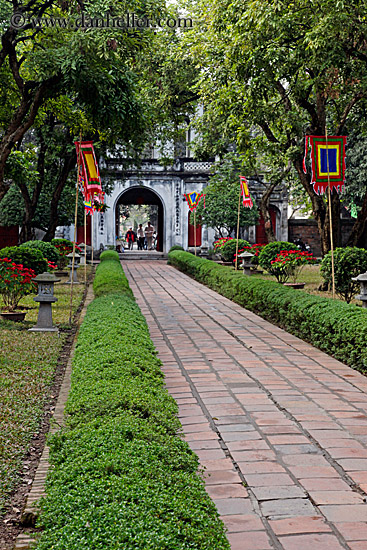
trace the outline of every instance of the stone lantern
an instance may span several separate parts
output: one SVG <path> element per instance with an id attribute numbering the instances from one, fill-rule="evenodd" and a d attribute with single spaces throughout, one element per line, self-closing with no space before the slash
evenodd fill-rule
<path id="1" fill-rule="evenodd" d="M 83 243 L 79 243 L 78 245 L 81 250 L 80 259 L 80 266 L 84 266 L 85 264 L 85 253 L 86 247 L 87 245 Z"/>
<path id="2" fill-rule="evenodd" d="M 247 251 L 245 251 L 237 256 L 239 257 L 237 258 L 241 258 L 242 260 L 240 267 L 242 267 L 244 275 L 246 275 L 250 276 L 251 274 L 251 270 L 252 264 L 251 262 L 254 255 L 254 254 L 251 253 Z"/>
<path id="3" fill-rule="evenodd" d="M 31 331 L 48 332 L 58 332 L 58 328 L 53 326 L 52 317 L 52 304 L 58 300 L 54 295 L 54 283 L 59 282 L 61 279 L 56 278 L 54 274 L 46 272 L 36 276 L 33 280 L 38 284 L 38 294 L 34 299 L 34 301 L 39 302 L 39 309 L 38 313 L 37 324 L 29 330 Z"/>
<path id="4" fill-rule="evenodd" d="M 70 274 L 69 279 L 66 284 L 71 284 L 71 283 L 75 284 L 79 284 L 79 282 L 77 276 L 77 269 L 79 268 L 80 264 L 80 255 L 76 253 L 75 256 L 74 266 L 73 281 L 72 278 L 72 271 L 73 273 L 72 267 L 73 255 L 74 254 L 70 253 L 66 256 L 69 258 L 69 265 L 67 266 L 70 270 Z"/>
<path id="5" fill-rule="evenodd" d="M 362 306 L 363 308 L 367 308 L 367 272 L 364 273 L 359 275 L 355 278 L 352 278 L 353 281 L 360 283 L 360 294 L 354 297 L 357 299 L 362 301 Z"/>

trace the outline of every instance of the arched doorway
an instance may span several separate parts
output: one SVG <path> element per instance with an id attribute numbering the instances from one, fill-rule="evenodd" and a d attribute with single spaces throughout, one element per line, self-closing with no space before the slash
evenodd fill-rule
<path id="1" fill-rule="evenodd" d="M 160 198 L 155 192 L 148 188 L 141 186 L 135 186 L 128 189 L 122 193 L 117 202 L 115 208 L 115 235 L 121 235 L 121 229 L 124 225 L 123 220 L 125 214 L 129 214 L 125 208 L 135 205 L 139 208 L 132 209 L 128 209 L 138 213 L 141 209 L 141 219 L 137 213 L 130 225 L 135 229 L 134 224 L 139 223 L 136 221 L 140 218 L 144 228 L 149 218 L 157 233 L 157 242 L 156 249 L 163 252 L 164 232 L 164 209 L 163 204 Z M 126 220 L 129 226 L 129 217 Z"/>

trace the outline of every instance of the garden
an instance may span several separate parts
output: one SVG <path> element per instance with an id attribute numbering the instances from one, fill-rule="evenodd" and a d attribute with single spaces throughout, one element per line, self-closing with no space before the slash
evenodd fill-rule
<path id="1" fill-rule="evenodd" d="M 75 319 L 82 302 L 85 291 L 85 284 L 73 285 L 72 325 L 69 325 L 71 285 L 60 283 L 55 284 L 55 294 L 57 301 L 53 306 L 53 320 L 60 333 L 37 333 L 28 331 L 37 322 L 38 306 L 33 299 L 37 292 L 36 284 L 31 280 L 37 275 L 45 271 L 53 271 L 66 267 L 65 259 L 72 247 L 70 241 L 56 241 L 54 245 L 37 241 L 17 247 L 9 247 L 0 251 L 0 310 L 7 313 L 22 312 L 26 314 L 25 321 L 17 322 L 0 317 L 0 469 L 0 516 L 4 515 L 12 504 L 17 509 L 25 489 L 33 474 L 39 451 L 43 444 L 51 409 L 55 402 L 57 388 L 60 382 L 75 326 Z M 83 282 L 84 273 L 79 273 L 79 281 Z M 88 278 L 91 274 L 91 267 L 88 265 Z M 61 277 L 62 281 L 67 281 L 67 277 Z"/>
<path id="2" fill-rule="evenodd" d="M 315 257 L 309 251 L 303 251 L 293 243 L 282 241 L 276 241 L 267 245 L 263 244 L 251 244 L 239 238 L 238 248 L 237 269 L 241 269 L 241 253 L 248 252 L 254 256 L 250 259 L 251 269 L 251 276 L 268 281 L 276 281 L 281 284 L 303 289 L 307 293 L 324 297 L 332 298 L 332 257 L 330 251 L 322 260 Z M 352 247 L 340 247 L 334 251 L 336 299 L 341 299 L 348 303 L 361 304 L 354 296 L 359 293 L 360 287 L 359 282 L 352 280 L 367 271 L 367 252 L 364 248 Z M 212 259 L 222 258 L 221 264 L 232 266 L 236 269 L 236 252 L 237 246 L 236 239 L 228 237 L 219 239 L 214 244 L 214 253 Z"/>
<path id="3" fill-rule="evenodd" d="M 42 502 L 36 531 L 42 535 L 36 548 L 80 548 L 80 541 L 84 540 L 88 549 L 114 546 L 117 542 L 123 548 L 157 549 L 190 548 L 229 550 L 224 528 L 213 503 L 206 494 L 197 457 L 182 438 L 176 403 L 166 390 L 160 366 L 144 317 L 136 304 L 116 252 L 106 251 L 102 255 L 93 283 L 95 299 L 89 306 L 79 332 L 73 365 L 72 386 L 66 407 L 67 426 L 49 440 L 52 469 L 47 482 L 47 496 Z M 0 353 L 1 434 L 0 439 L 1 458 L 0 515 L 7 518 L 6 512 L 22 509 L 27 485 L 31 483 L 37 459 L 42 448 L 68 354 L 77 314 L 85 292 L 85 285 L 74 285 L 73 326 L 68 325 L 70 285 L 55 284 L 54 322 L 61 332 L 41 334 L 26 330 L 35 322 L 37 313 L 33 300 L 35 294 L 32 279 L 12 292 L 2 289 L 2 306 L 7 309 L 21 308 L 27 312 L 27 320 L 20 322 L 0 321 L 0 333 L 4 344 Z M 38 254 L 31 267 L 26 267 L 27 254 L 16 247 L 6 251 L 6 269 L 24 278 L 23 269 L 29 278 L 45 268 L 52 269 L 62 267 L 63 261 L 55 257 L 53 262 Z M 9 541 L 20 527 L 8 525 Z M 8 271 L 1 271 L 2 282 L 8 276 Z M 15 264 L 11 257 L 22 260 L 23 264 Z"/>
<path id="4" fill-rule="evenodd" d="M 321 292 L 315 288 L 320 278 L 331 287 L 331 253 L 326 255 L 319 266 L 315 264 L 317 260 L 310 255 L 296 250 L 294 244 L 278 241 L 264 246 L 260 253 L 258 245 L 251 246 L 246 242 L 242 247 L 254 250 L 255 264 L 266 270 L 262 274 L 246 275 L 230 266 L 221 265 L 214 261 L 196 257 L 182 250 L 172 250 L 169 254 L 169 263 L 212 289 L 326 352 L 348 365 L 362 372 L 367 373 L 367 355 L 365 345 L 367 334 L 367 316 L 359 301 L 353 298 L 360 289 L 360 284 L 352 279 L 367 271 L 367 250 L 355 247 L 337 248 L 334 255 L 335 265 L 335 285 L 337 296 L 333 299 L 330 292 Z M 295 281 L 299 276 L 308 278 L 309 289 L 297 290 L 283 284 L 291 276 Z M 226 239 L 218 244 L 216 250 L 229 249 L 228 255 L 224 253 L 223 258 L 231 257 L 235 264 L 235 240 Z"/>

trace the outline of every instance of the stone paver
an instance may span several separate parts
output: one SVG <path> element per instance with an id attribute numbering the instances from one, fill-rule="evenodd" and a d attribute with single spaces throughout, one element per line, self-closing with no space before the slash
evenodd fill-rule
<path id="1" fill-rule="evenodd" d="M 367 504 L 363 501 L 367 487 L 367 378 L 314 348 L 161 262 L 136 262 L 123 265 L 131 286 L 149 326 L 151 335 L 163 364 L 167 387 L 178 403 L 184 436 L 204 466 L 207 491 L 215 503 L 227 528 L 232 550 L 298 550 L 314 548 L 318 550 L 367 549 Z"/>

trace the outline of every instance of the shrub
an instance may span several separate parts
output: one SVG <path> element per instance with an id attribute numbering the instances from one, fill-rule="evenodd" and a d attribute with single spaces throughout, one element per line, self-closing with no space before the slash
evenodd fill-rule
<path id="1" fill-rule="evenodd" d="M 11 259 L 14 263 L 22 265 L 26 268 L 31 269 L 35 272 L 36 275 L 48 271 L 49 268 L 47 260 L 43 257 L 42 253 L 39 249 L 35 248 L 21 247 L 14 246 L 10 247 L 7 247 L 0 250 L 0 258 L 6 258 Z"/>
<path id="2" fill-rule="evenodd" d="M 49 242 L 38 240 L 33 241 L 28 241 L 20 245 L 20 247 L 33 248 L 40 250 L 44 258 L 53 263 L 57 265 L 60 259 L 60 254 L 56 247 Z"/>
<path id="3" fill-rule="evenodd" d="M 232 239 L 224 242 L 219 249 L 219 251 L 224 260 L 225 261 L 229 262 L 233 262 L 235 258 L 236 251 L 237 245 L 237 241 L 236 239 Z M 248 242 L 242 239 L 238 239 L 238 249 L 244 248 L 245 247 L 250 246 Z"/>
<path id="4" fill-rule="evenodd" d="M 223 237 L 221 238 L 220 238 L 215 241 L 214 242 L 214 249 L 216 252 L 220 252 L 221 247 L 228 241 L 234 239 L 231 237 Z"/>
<path id="5" fill-rule="evenodd" d="M 258 266 L 259 262 L 259 255 L 261 251 L 266 245 L 264 244 L 256 244 L 256 243 L 251 245 L 245 246 L 242 248 L 238 250 L 238 254 L 240 254 L 246 250 L 247 250 L 254 255 L 253 256 L 251 260 L 251 264 L 254 266 Z"/>
<path id="6" fill-rule="evenodd" d="M 79 333 L 73 364 L 72 385 L 66 408 L 66 427 L 50 439 L 50 446 L 52 467 L 48 473 L 47 495 L 41 503 L 40 525 L 44 528 L 37 546 L 38 550 L 122 548 L 126 550 L 186 550 L 190 548 L 204 550 L 229 550 L 229 545 L 214 505 L 206 494 L 202 480 L 197 474 L 198 460 L 185 441 L 177 435 L 180 426 L 177 416 L 177 405 L 165 388 L 161 365 L 149 335 L 148 326 L 137 305 L 127 292 L 110 294 L 110 281 L 118 278 L 114 267 L 120 267 L 119 277 L 126 281 L 120 264 L 113 260 L 105 260 L 98 266 L 96 277 L 101 294 L 89 306 Z"/>
<path id="7" fill-rule="evenodd" d="M 335 248 L 334 254 L 335 288 L 337 294 L 348 303 L 349 303 L 355 294 L 359 291 L 360 287 L 359 283 L 352 281 L 352 278 L 357 277 L 358 275 L 367 271 L 367 250 L 356 247 L 348 247 L 344 248 Z M 332 280 L 332 270 L 331 251 L 322 260 L 320 272 L 326 282 L 331 286 Z"/>
<path id="8" fill-rule="evenodd" d="M 182 246 L 178 245 L 173 245 L 170 249 L 169 253 L 170 252 L 176 250 L 184 250 L 184 248 Z"/>
<path id="9" fill-rule="evenodd" d="M 305 265 L 313 264 L 317 262 L 316 258 L 313 257 L 312 253 L 304 252 L 297 250 L 291 250 L 289 251 L 281 251 L 271 263 L 272 267 L 272 271 L 279 283 L 285 283 L 290 277 L 294 284 Z"/>
<path id="10" fill-rule="evenodd" d="M 113 260 L 119 262 L 120 262 L 118 253 L 116 251 L 112 250 L 105 250 L 107 251 L 103 251 L 100 256 L 100 261 Z"/>
<path id="11" fill-rule="evenodd" d="M 168 255 L 171 264 L 230 299 L 294 334 L 354 368 L 363 372 L 367 372 L 367 350 L 365 343 L 367 336 L 367 318 L 366 311 L 359 307 L 330 299 L 308 294 L 304 292 L 285 287 L 273 281 L 266 281 L 253 277 L 246 277 L 240 273 L 205 259 L 199 258 L 185 252 L 176 251 Z"/>
<path id="12" fill-rule="evenodd" d="M 132 296 L 132 293 L 125 275 L 124 274 L 119 260 L 118 253 L 114 251 L 104 251 L 101 255 L 101 263 L 97 266 L 96 275 L 93 284 L 94 295 L 97 297 L 111 293 L 126 293 Z"/>
<path id="13" fill-rule="evenodd" d="M 294 250 L 298 248 L 292 243 L 284 241 L 276 241 L 268 244 L 262 249 L 259 255 L 259 264 L 262 268 L 267 270 L 270 274 L 274 275 L 271 262 L 275 259 L 279 252 L 286 250 Z"/>
<path id="14" fill-rule="evenodd" d="M 8 311 L 15 311 L 19 303 L 20 299 L 30 293 L 35 292 L 36 286 L 32 280 L 35 276 L 35 272 L 20 265 L 13 263 L 9 258 L 0 258 L 0 293 L 3 299 L 4 305 L 4 309 Z"/>
<path id="15" fill-rule="evenodd" d="M 73 252 L 73 242 L 67 239 L 63 239 L 52 239 L 51 243 L 58 251 L 60 256 L 58 264 L 59 268 L 62 269 L 68 264 L 68 260 L 67 255 Z M 81 253 L 81 248 L 76 245 L 75 249 L 77 253 Z"/>

